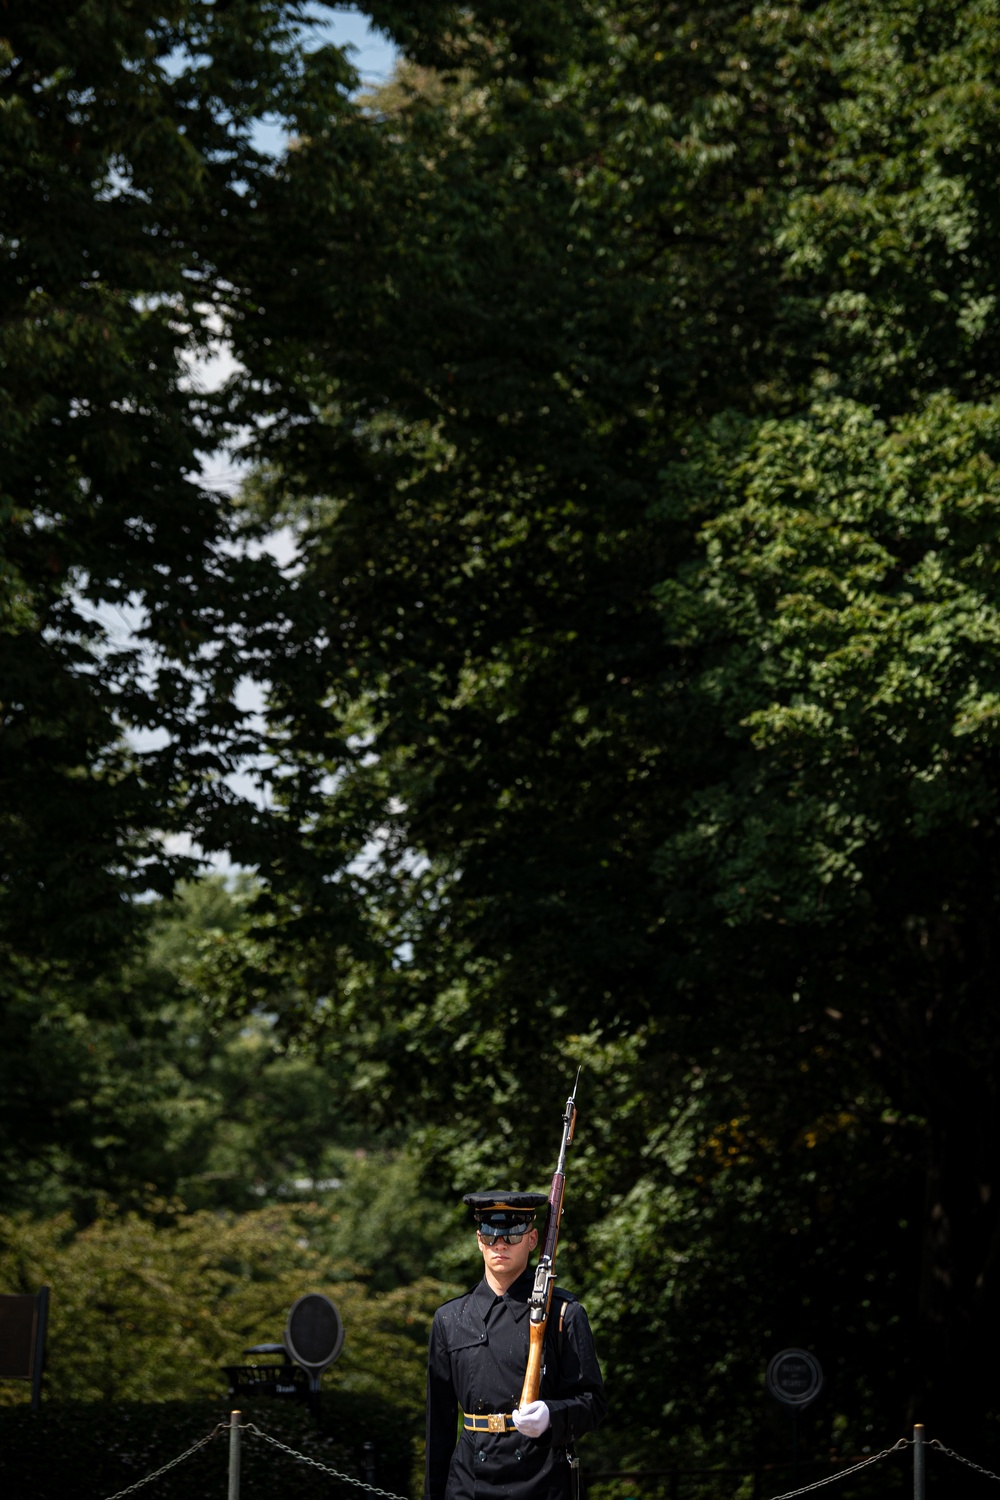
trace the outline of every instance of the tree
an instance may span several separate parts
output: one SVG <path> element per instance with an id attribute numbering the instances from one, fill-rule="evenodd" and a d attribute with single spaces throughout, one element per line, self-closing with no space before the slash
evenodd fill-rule
<path id="1" fill-rule="evenodd" d="M 325 209 L 260 291 L 266 317 L 239 348 L 245 365 L 300 391 L 298 404 L 267 400 L 258 503 L 300 532 L 305 628 L 274 673 L 273 717 L 284 738 L 286 808 L 307 829 L 304 863 L 277 882 L 274 915 L 311 973 L 315 1012 L 295 1018 L 364 1072 L 372 1117 L 405 1097 L 440 1179 L 466 1183 L 497 1162 L 538 1182 L 539 1122 L 553 1106 L 538 1077 L 538 1050 L 594 1065 L 593 1142 L 581 1165 L 611 1278 L 604 1296 L 611 1361 L 626 1373 L 636 1442 L 698 1422 L 707 1434 L 738 1406 L 749 1431 L 748 1375 L 783 1329 L 830 1343 L 844 1434 L 861 1411 L 893 1426 L 917 1409 L 954 1434 L 977 1435 L 993 1395 L 974 1356 L 997 1327 L 989 1268 L 995 1080 L 988 935 L 993 925 L 991 575 L 996 232 L 995 6 L 830 4 L 556 8 L 557 52 L 517 6 L 391 17 L 420 65 L 372 106 L 380 169 Z M 312 904 L 324 881 L 351 888 L 371 936 L 325 933 Z M 273 193 L 324 180 L 336 131 L 303 142 Z M 710 1300 L 716 1309 L 710 1382 L 696 1403 L 673 1402 L 705 1369 L 690 1352 Z M 622 1307 L 638 1267 L 656 1291 L 631 1318 Z M 948 1080 L 929 1078 L 931 1036 L 948 1035 Z M 765 1270 L 744 1296 L 753 1251 Z M 677 1267 L 698 1246 L 698 1274 Z"/>
<path id="2" fill-rule="evenodd" d="M 423 1348 L 431 1312 L 443 1289 L 429 1278 L 381 1297 L 370 1296 L 349 1263 L 331 1263 L 325 1242 L 325 1213 L 315 1205 L 275 1206 L 240 1216 L 203 1213 L 170 1216 L 169 1205 L 160 1204 L 166 1222 L 105 1210 L 80 1232 L 66 1216 L 32 1222 L 8 1218 L 0 1220 L 0 1263 L 5 1287 L 33 1293 L 40 1282 L 53 1287 L 48 1374 L 61 1400 L 187 1400 L 219 1390 L 221 1364 L 239 1363 L 248 1344 L 279 1340 L 290 1305 L 307 1290 L 322 1289 L 334 1298 L 350 1335 L 332 1378 L 346 1389 L 376 1394 L 405 1409 L 420 1409 L 424 1387 Z"/>
<path id="3" fill-rule="evenodd" d="M 356 1082 L 338 1059 L 318 1057 L 310 1043 L 282 1044 L 272 1007 L 294 1015 L 303 1000 L 292 965 L 281 966 L 281 985 L 268 983 L 263 1004 L 234 1017 L 231 984 L 238 975 L 241 997 L 257 998 L 246 980 L 253 965 L 266 972 L 266 942 L 254 932 L 250 910 L 259 888 L 246 876 L 234 884 L 214 877 L 180 885 L 172 901 L 148 902 L 143 909 L 143 942 L 117 971 L 89 984 L 22 992 L 7 1014 L 23 1027 L 19 1036 L 9 1027 L 1 1065 L 0 1187 L 4 1209 L 48 1219 L 62 1211 L 84 1227 L 112 1200 L 120 1211 L 160 1219 L 164 1202 L 190 1212 L 241 1212 L 316 1199 L 324 1208 L 323 1253 L 332 1261 L 352 1264 L 376 1293 L 417 1281 L 428 1270 L 445 1275 L 451 1268 L 440 1247 L 441 1204 L 416 1186 L 417 1167 L 400 1129 L 362 1130 L 345 1108 Z"/>
<path id="4" fill-rule="evenodd" d="M 259 630 L 280 630 L 284 581 L 269 551 L 249 546 L 244 517 L 199 478 L 202 458 L 227 443 L 240 423 L 223 398 L 199 387 L 197 362 L 224 340 L 229 323 L 257 316 L 246 296 L 245 243 L 274 163 L 253 146 L 253 123 L 269 112 L 300 124 L 345 102 L 355 77 L 335 48 L 309 49 L 302 36 L 306 8 L 296 0 L 218 5 L 191 0 L 120 7 L 70 0 L 45 10 L 14 0 L 4 7 L 0 59 L 5 276 L 0 297 L 3 560 L 3 867 L 0 906 L 9 985 L 21 959 L 80 964 L 113 946 L 135 919 L 137 892 L 167 889 L 191 864 L 165 838 L 166 834 L 251 856 L 267 838 L 260 809 L 236 796 L 225 777 L 259 749 L 236 697 L 239 682 L 259 669 Z"/>
<path id="5" fill-rule="evenodd" d="M 693 687 L 719 740 L 732 743 L 722 783 L 709 762 L 686 821 L 663 846 L 658 865 L 673 891 L 676 926 L 700 934 L 722 917 L 716 951 L 691 943 L 692 972 L 716 995 L 717 1015 L 734 1035 L 749 992 L 787 1012 L 738 1025 L 742 1043 L 783 1033 L 810 1069 L 838 1079 L 828 1116 L 848 1130 L 883 1125 L 883 1161 L 910 1189 L 892 1203 L 909 1230 L 910 1266 L 899 1287 L 896 1317 L 908 1326 L 914 1400 L 955 1430 L 984 1372 L 996 1317 L 990 1248 L 997 1234 L 990 1186 L 999 1168 L 993 1146 L 998 1095 L 993 968 L 997 772 L 992 724 L 996 694 L 990 651 L 998 626 L 992 515 L 997 491 L 997 404 L 974 407 L 942 398 L 888 425 L 854 402 L 820 403 L 808 417 L 726 432 L 710 460 L 693 462 L 698 496 L 715 475 L 733 499 L 704 525 L 706 559 L 698 574 L 665 586 L 662 598 L 676 640 L 704 651 Z M 851 1077 L 870 1080 L 859 1117 Z"/>
<path id="6" fill-rule="evenodd" d="M 227 342 L 227 327 L 259 316 L 248 294 L 248 252 L 265 182 L 279 167 L 254 146 L 254 123 L 271 113 L 298 129 L 347 105 L 355 77 L 336 47 L 310 47 L 305 6 L 292 0 L 221 4 L 190 0 L 113 6 L 94 0 L 65 0 L 45 8 L 10 0 L 0 15 L 0 218 L 4 271 L 0 293 L 0 630 L 0 1020 L 9 1067 L 2 1128 L 7 1174 L 45 1177 L 55 1142 L 77 1149 L 81 1083 L 97 1089 L 87 1021 L 107 1040 L 118 964 L 146 934 L 144 896 L 167 893 L 196 867 L 199 851 L 227 849 L 238 862 L 264 864 L 283 836 L 260 799 L 240 794 L 229 773 L 251 777 L 268 758 L 239 686 L 259 673 L 282 628 L 289 593 L 281 571 L 247 516 L 200 477 L 204 457 L 233 442 L 243 420 L 224 394 L 203 388 L 198 362 Z M 116 1018 L 127 1035 L 136 1013 L 121 1005 Z"/>

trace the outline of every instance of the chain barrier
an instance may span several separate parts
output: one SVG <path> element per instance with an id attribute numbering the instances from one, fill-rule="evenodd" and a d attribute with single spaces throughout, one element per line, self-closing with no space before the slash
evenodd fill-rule
<path id="1" fill-rule="evenodd" d="M 400 1496 L 346 1474 L 294 1449 L 266 1433 L 252 1423 L 242 1423 L 240 1429 L 253 1435 L 295 1459 L 326 1474 L 339 1481 L 356 1487 L 384 1500 L 407 1500 Z M 913 1446 L 912 1440 L 901 1438 L 893 1445 L 846 1468 L 803 1486 L 771 1498 L 771 1500 L 791 1500 L 840 1481 L 893 1454 Z M 229 1423 L 220 1423 L 178 1456 L 154 1471 L 110 1496 L 105 1500 L 122 1500 L 184 1462 L 222 1433 L 229 1430 Z M 927 1446 L 937 1449 L 954 1460 L 999 1483 L 1000 1476 L 949 1448 L 937 1439 L 929 1439 Z"/>
<path id="2" fill-rule="evenodd" d="M 1000 1476 L 952 1450 L 936 1439 L 931 1439 L 926 1446 L 936 1448 L 950 1457 L 987 1477 L 1000 1482 Z"/>
<path id="3" fill-rule="evenodd" d="M 837 1483 L 843 1479 L 897 1452 L 913 1446 L 912 1440 L 899 1439 L 893 1446 L 871 1456 L 851 1466 L 806 1485 L 772 1498 L 772 1500 L 792 1500 L 796 1496 L 800 1496 L 819 1489 L 830 1484 Z"/>
<path id="4" fill-rule="evenodd" d="M 369 1484 L 354 1477 L 340 1472 L 309 1456 L 295 1450 L 264 1432 L 253 1423 L 243 1423 L 240 1430 L 253 1434 L 296 1459 L 331 1476 L 340 1481 L 357 1487 L 385 1500 L 406 1500 L 406 1498 Z M 117 1496 L 110 1499 L 117 1500 Z"/>
<path id="5" fill-rule="evenodd" d="M 161 1467 L 125 1488 L 106 1498 L 106 1500 L 121 1500 L 167 1472 L 182 1463 L 224 1431 L 228 1430 L 228 1424 L 219 1422 L 213 1430 L 193 1444 L 190 1448 Z"/>

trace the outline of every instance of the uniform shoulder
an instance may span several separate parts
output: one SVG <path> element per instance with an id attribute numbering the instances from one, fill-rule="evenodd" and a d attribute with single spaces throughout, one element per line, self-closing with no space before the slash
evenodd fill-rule
<path id="1" fill-rule="evenodd" d="M 441 1303 L 435 1313 L 435 1318 L 442 1316 L 448 1316 L 458 1311 L 473 1295 L 477 1288 L 473 1288 Z"/>
<path id="2" fill-rule="evenodd" d="M 589 1322 L 588 1316 L 585 1306 L 574 1293 L 566 1289 L 555 1287 L 553 1295 L 553 1320 L 557 1322 L 560 1327 Z"/>

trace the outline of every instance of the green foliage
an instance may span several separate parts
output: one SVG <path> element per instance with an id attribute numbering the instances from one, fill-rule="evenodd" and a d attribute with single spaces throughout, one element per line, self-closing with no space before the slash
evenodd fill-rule
<path id="1" fill-rule="evenodd" d="M 8 1026 L 3 1069 L 3 1206 L 43 1215 L 69 1208 L 78 1222 L 88 1223 L 103 1198 L 147 1214 L 151 1199 L 169 1198 L 191 1209 L 208 1208 L 239 1212 L 318 1195 L 326 1207 L 324 1249 L 333 1261 L 356 1265 L 379 1291 L 420 1279 L 437 1249 L 439 1205 L 415 1186 L 415 1163 L 397 1130 L 374 1140 L 344 1110 L 354 1084 L 338 1061 L 327 1061 L 305 1045 L 281 1046 L 272 1015 L 257 1007 L 241 1018 L 227 1015 L 233 973 L 243 976 L 267 945 L 251 929 L 250 907 L 258 892 L 254 882 L 208 878 L 180 886 L 175 901 L 148 904 L 144 909 L 144 942 L 116 976 L 73 992 L 23 994 L 9 1012 L 24 1028 L 19 1036 Z M 284 972 L 282 993 L 297 1004 L 294 973 Z"/>
<path id="2" fill-rule="evenodd" d="M 135 1193 L 136 1176 L 233 1209 L 252 1169 L 274 1197 L 291 1174 L 345 1176 L 337 1252 L 361 1256 L 369 1218 L 390 1246 L 385 1285 L 448 1253 L 401 1234 L 391 1203 L 411 1172 L 407 1156 L 350 1165 L 353 1145 L 409 1140 L 439 1194 L 503 1179 L 542 1186 L 551 1165 L 556 1110 L 578 1058 L 587 1065 L 563 1271 L 594 1309 L 624 1448 L 639 1462 L 678 1437 L 716 1457 L 758 1441 L 761 1368 L 787 1342 L 816 1346 L 829 1377 L 807 1441 L 818 1451 L 925 1417 L 955 1446 L 979 1440 L 996 1384 L 999 1090 L 996 1042 L 996 603 L 998 10 L 995 0 L 789 5 L 385 4 L 370 9 L 409 52 L 393 85 L 359 101 L 335 51 L 303 56 L 288 39 L 294 8 L 185 6 L 150 27 L 131 12 L 113 46 L 97 28 L 69 72 L 85 9 L 60 12 L 50 40 L 13 15 L 7 146 L 22 223 L 2 315 L 13 379 L 2 416 L 14 541 L 5 557 L 13 681 L 7 776 L 11 1030 L 30 1039 L 30 1076 L 51 1076 L 39 1127 L 19 1098 L 10 1139 L 52 1152 L 65 1082 L 81 1066 L 96 1107 L 90 1159 Z M 79 1002 L 43 962 L 76 960 L 142 917 L 119 894 L 171 876 L 158 832 L 180 829 L 260 867 L 251 910 L 200 914 L 190 934 L 157 926 L 125 1007 Z M 246 670 L 267 681 L 275 806 L 245 819 L 220 780 L 248 746 L 233 691 Z M 195 456 L 240 422 L 252 426 L 259 473 L 232 513 L 190 482 Z M 152 663 L 105 645 L 82 605 L 142 601 Z M 193 396 L 178 372 L 219 327 L 241 363 L 224 394 Z M 263 107 L 295 122 L 297 145 L 277 169 L 254 157 L 246 129 Z M 279 522 L 293 529 L 301 565 L 286 579 L 233 540 Z M 171 743 L 140 758 L 120 748 L 120 725 L 167 729 Z M 58 872 L 72 917 L 49 942 Z M 53 214 L 72 228 L 53 259 Z"/>
<path id="3" fill-rule="evenodd" d="M 995 651 L 1000 625 L 994 516 L 998 497 L 998 409 L 941 398 L 888 425 L 852 402 L 822 402 L 803 420 L 719 427 L 665 477 L 671 513 L 688 504 L 703 512 L 706 487 L 722 492 L 702 530 L 704 561 L 659 590 L 669 640 L 681 650 L 705 642 L 700 676 L 691 687 L 724 738 L 746 746 L 746 777 L 698 791 L 687 827 L 661 854 L 662 868 L 674 888 L 702 889 L 709 870 L 716 904 L 730 925 L 766 920 L 823 927 L 857 907 L 888 915 L 906 859 L 905 901 L 922 882 L 931 892 L 947 858 L 952 882 L 977 866 L 977 848 L 996 820 Z"/>
<path id="4" fill-rule="evenodd" d="M 347 1333 L 343 1355 L 326 1378 L 327 1384 L 350 1392 L 370 1393 L 409 1411 L 423 1410 L 425 1346 L 430 1317 L 444 1291 L 428 1278 L 376 1296 L 369 1293 L 349 1263 L 330 1261 L 326 1211 L 315 1205 L 278 1205 L 243 1215 L 173 1213 L 160 1204 L 160 1221 L 107 1209 L 82 1231 L 66 1215 L 50 1220 L 0 1219 L 0 1279 L 6 1291 L 34 1292 L 41 1283 L 52 1288 L 46 1389 L 60 1401 L 176 1401 L 211 1395 L 225 1379 L 219 1367 L 242 1362 L 248 1345 L 280 1340 L 288 1310 L 299 1295 L 316 1289 L 334 1297 Z M 27 1393 L 7 1385 L 0 1400 L 27 1399 Z"/>
<path id="5" fill-rule="evenodd" d="M 345 98 L 354 76 L 334 48 L 308 55 L 300 0 L 217 5 L 200 0 L 109 6 L 94 0 L 67 0 L 39 15 L 34 4 L 10 0 L 0 23 L 0 218 L 4 271 L 0 293 L 0 466 L 2 669 L 0 934 L 3 995 L 23 981 L 25 962 L 86 972 L 127 937 L 136 921 L 135 894 L 164 890 L 193 864 L 164 839 L 170 832 L 251 858 L 269 843 L 264 815 L 232 792 L 225 775 L 257 751 L 236 688 L 258 669 L 262 627 L 270 631 L 286 585 L 270 553 L 244 545 L 253 535 L 229 501 L 200 481 L 201 458 L 220 449 L 240 426 L 225 395 L 205 389 L 193 367 L 218 348 L 230 323 L 258 315 L 245 293 L 264 186 L 277 167 L 251 144 L 254 123 L 270 113 L 299 127 Z"/>
<path id="6" fill-rule="evenodd" d="M 540 1186 L 550 1166 L 549 1130 L 576 1058 L 589 1069 L 565 1274 L 592 1303 L 633 1453 L 682 1434 L 709 1445 L 752 1443 L 766 1358 L 785 1342 L 815 1345 L 831 1376 L 810 1442 L 855 1444 L 870 1420 L 893 1431 L 919 1413 L 974 1442 L 999 1388 L 980 1377 L 996 1327 L 997 1131 L 993 698 L 996 337 L 996 5 L 822 4 L 560 7 L 549 52 L 519 6 L 378 10 L 405 38 L 415 65 L 367 103 L 380 173 L 324 209 L 260 284 L 270 345 L 239 344 L 247 368 L 301 381 L 302 404 L 262 401 L 261 472 L 247 503 L 297 531 L 303 613 L 272 676 L 271 714 L 284 739 L 280 798 L 306 832 L 300 864 L 276 873 L 268 912 L 276 976 L 285 943 L 315 1004 L 281 1019 L 365 1080 L 350 1102 L 376 1124 L 404 1105 L 434 1180 L 453 1189 L 503 1175 Z M 305 136 L 277 192 L 323 176 L 331 142 Z M 315 894 L 340 883 L 359 924 L 329 928 Z"/>

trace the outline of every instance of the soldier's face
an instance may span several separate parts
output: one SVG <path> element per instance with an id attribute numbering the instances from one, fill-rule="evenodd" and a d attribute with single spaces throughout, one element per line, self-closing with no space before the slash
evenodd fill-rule
<path id="1" fill-rule="evenodd" d="M 499 1280 L 513 1281 L 523 1272 L 527 1265 L 531 1254 L 538 1242 L 538 1228 L 532 1228 L 525 1234 L 520 1243 L 512 1245 L 502 1240 L 487 1242 L 478 1234 L 477 1241 L 483 1257 L 485 1269 Z"/>

